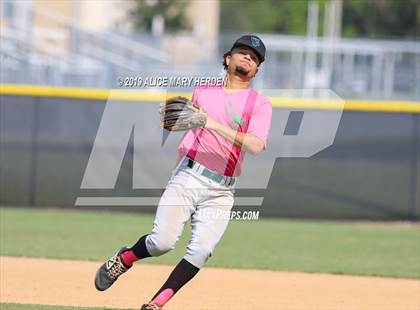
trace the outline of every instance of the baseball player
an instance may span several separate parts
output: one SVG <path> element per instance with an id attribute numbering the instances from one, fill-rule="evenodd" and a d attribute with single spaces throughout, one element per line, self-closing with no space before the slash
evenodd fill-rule
<path id="1" fill-rule="evenodd" d="M 182 233 L 186 222 L 191 218 L 192 232 L 185 255 L 171 273 L 166 281 L 149 302 L 141 307 L 142 310 L 160 310 L 174 295 L 180 289 L 197 274 L 211 255 L 226 229 L 229 221 L 229 216 L 215 216 L 225 212 L 229 213 L 234 203 L 234 189 L 237 178 L 241 173 L 242 163 L 246 152 L 256 155 L 265 149 L 271 121 L 272 107 L 268 98 L 254 91 L 250 86 L 250 80 L 257 74 L 259 65 L 264 61 L 266 48 L 261 39 L 254 35 L 245 35 L 235 41 L 232 48 L 224 54 L 223 65 L 226 72 L 225 85 L 218 87 L 195 87 L 192 98 L 193 105 L 188 108 L 192 117 L 199 120 L 191 123 L 200 125 L 189 126 L 179 145 L 176 166 L 160 200 L 151 233 L 143 236 L 131 247 L 124 246 L 98 269 L 95 278 L 95 287 L 102 292 L 107 289 L 138 260 L 163 255 L 174 248 Z"/>

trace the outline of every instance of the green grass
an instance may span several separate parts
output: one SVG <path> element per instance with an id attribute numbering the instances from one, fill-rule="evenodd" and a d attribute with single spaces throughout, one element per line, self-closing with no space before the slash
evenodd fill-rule
<path id="1" fill-rule="evenodd" d="M 88 307 L 72 307 L 58 306 L 36 305 L 23 304 L 7 303 L 0 303 L 0 309 L 3 310 L 82 310 L 86 309 L 87 310 L 123 310 L 123 309 L 104 308 L 100 308 L 94 307 L 96 308 Z"/>
<path id="2" fill-rule="evenodd" d="M 420 278 L 420 230 L 418 226 L 406 225 L 311 221 L 261 219 L 248 222 L 232 221 L 214 254 L 210 259 L 207 266 L 280 270 L 345 274 L 386 276 L 397 277 Z M 153 220 L 153 215 L 119 213 L 16 209 L 1 208 L 0 213 L 0 255 L 56 258 L 61 259 L 104 260 L 114 253 L 117 248 L 124 244 L 131 245 L 142 235 L 150 231 Z M 174 251 L 160 257 L 147 259 L 142 263 L 167 264 L 175 264 L 183 257 L 190 232 L 188 227 Z"/>

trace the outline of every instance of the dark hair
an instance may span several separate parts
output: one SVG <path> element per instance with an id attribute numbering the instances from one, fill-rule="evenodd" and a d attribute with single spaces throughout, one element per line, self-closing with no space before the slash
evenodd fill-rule
<path id="1" fill-rule="evenodd" d="M 223 64 L 222 62 L 225 71 L 226 70 L 228 69 L 228 66 L 226 62 L 226 57 L 230 55 L 231 55 L 231 51 L 226 52 L 223 56 Z"/>

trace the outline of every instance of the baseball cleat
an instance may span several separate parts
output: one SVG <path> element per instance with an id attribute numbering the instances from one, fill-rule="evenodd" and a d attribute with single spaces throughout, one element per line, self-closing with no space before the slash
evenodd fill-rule
<path id="1" fill-rule="evenodd" d="M 147 303 L 149 304 L 144 304 L 141 308 L 140 310 L 162 310 L 162 307 L 154 303 Z"/>
<path id="2" fill-rule="evenodd" d="M 126 267 L 123 263 L 121 259 L 121 254 L 130 248 L 125 246 L 115 253 L 115 255 L 108 260 L 100 267 L 96 273 L 95 278 L 95 286 L 98 291 L 103 291 L 109 288 L 117 279 L 121 275 L 127 271 L 131 267 Z"/>

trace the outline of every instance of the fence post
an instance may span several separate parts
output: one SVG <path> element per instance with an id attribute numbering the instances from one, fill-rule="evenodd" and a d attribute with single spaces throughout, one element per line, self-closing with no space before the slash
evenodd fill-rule
<path id="1" fill-rule="evenodd" d="M 409 209 L 410 207 L 409 213 L 412 220 L 414 221 L 418 220 L 416 213 L 420 199 L 419 198 L 420 191 L 419 187 L 420 185 L 418 171 L 419 167 L 418 166 L 418 159 L 420 156 L 419 151 L 420 153 L 419 142 L 420 144 L 419 133 L 420 131 L 418 119 L 419 119 L 419 114 L 413 112 L 412 129 L 411 150 L 411 154 L 410 159 L 411 157 L 410 182 L 410 197 L 409 202 L 410 200 Z"/>
<path id="2" fill-rule="evenodd" d="M 35 206 L 36 200 L 37 181 L 38 159 L 38 153 L 39 149 L 38 145 L 39 141 L 39 133 L 40 101 L 39 97 L 33 97 L 34 106 L 33 117 L 33 125 L 31 147 L 31 159 L 30 170 L 31 168 L 30 177 L 30 182 L 29 205 L 31 206 Z"/>

